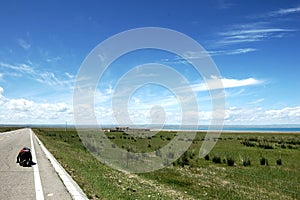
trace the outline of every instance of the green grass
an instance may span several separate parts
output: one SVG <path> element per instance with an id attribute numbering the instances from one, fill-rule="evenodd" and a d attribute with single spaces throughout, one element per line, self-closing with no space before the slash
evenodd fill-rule
<path id="1" fill-rule="evenodd" d="M 214 149 L 209 154 L 209 160 L 198 158 L 198 153 L 206 133 L 199 133 L 187 152 L 177 161 L 168 167 L 157 171 L 141 174 L 132 174 L 116 171 L 103 164 L 91 155 L 83 145 L 75 130 L 70 129 L 66 132 L 62 129 L 34 129 L 34 131 L 50 151 L 73 177 L 91 199 L 206 199 L 300 199 L 300 181 L 300 150 L 299 146 L 300 135 L 294 134 L 265 134 L 249 133 L 245 134 L 231 133 L 222 134 Z M 152 137 L 138 138 L 122 132 L 105 133 L 115 145 L 133 152 L 148 152 L 157 150 L 170 142 L 176 133 L 171 132 L 161 132 Z M 246 146 L 242 143 L 246 141 L 255 142 L 263 142 L 275 148 L 265 148 L 261 145 Z M 268 166 L 259 165 L 262 157 L 268 159 Z M 221 164 L 212 163 L 212 159 L 216 156 L 221 158 Z M 293 145 L 293 148 L 282 148 L 281 144 Z M 244 160 L 250 161 L 250 165 L 244 166 Z M 276 165 L 280 158 L 283 165 Z M 228 164 L 228 160 L 234 161 L 232 166 Z"/>
<path id="2" fill-rule="evenodd" d="M 0 134 L 2 132 L 6 132 L 16 130 L 24 127 L 18 127 L 14 126 L 16 127 L 2 126 L 4 127 L 0 127 Z"/>

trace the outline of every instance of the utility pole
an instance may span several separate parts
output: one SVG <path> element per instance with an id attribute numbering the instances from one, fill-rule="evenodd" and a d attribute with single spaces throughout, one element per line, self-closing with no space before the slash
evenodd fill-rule
<path id="1" fill-rule="evenodd" d="M 67 131 L 67 122 L 66 120 L 65 131 L 66 133 Z"/>

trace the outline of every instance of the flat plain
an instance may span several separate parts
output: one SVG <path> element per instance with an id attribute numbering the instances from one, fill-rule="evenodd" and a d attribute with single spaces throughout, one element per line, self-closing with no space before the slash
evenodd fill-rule
<path id="1" fill-rule="evenodd" d="M 66 130 L 55 128 L 35 128 L 34 131 L 43 143 L 81 187 L 90 199 L 300 199 L 300 134 L 294 133 L 250 133 L 228 132 L 224 133 L 218 138 L 211 138 L 218 141 L 212 151 L 204 158 L 198 158 L 198 152 L 205 138 L 205 132 L 198 132 L 190 147 L 178 160 L 164 168 L 153 172 L 136 174 L 118 171 L 103 164 L 95 158 L 91 154 L 83 144 L 75 129 Z M 124 132 L 115 132 L 105 133 L 115 146 L 134 152 L 158 152 L 161 147 L 169 143 L 175 136 L 177 132 L 163 131 L 151 137 L 138 138 Z"/>

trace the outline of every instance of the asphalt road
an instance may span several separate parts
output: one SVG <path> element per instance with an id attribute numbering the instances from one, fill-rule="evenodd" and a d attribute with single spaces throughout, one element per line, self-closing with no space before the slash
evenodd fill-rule
<path id="1" fill-rule="evenodd" d="M 46 199 L 65 200 L 72 199 L 69 193 L 65 187 L 49 161 L 38 144 L 35 138 L 31 133 L 31 129 L 22 129 L 4 133 L 0 133 L 0 200 L 17 200 L 21 199 L 23 200 Z M 33 157 L 33 161 L 38 164 L 31 167 L 23 167 L 16 163 L 16 158 L 19 150 L 25 146 L 31 148 L 32 154 L 36 153 L 36 158 Z"/>

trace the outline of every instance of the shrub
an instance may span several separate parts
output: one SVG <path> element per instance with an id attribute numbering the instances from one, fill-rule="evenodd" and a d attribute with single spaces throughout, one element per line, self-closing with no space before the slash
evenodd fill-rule
<path id="1" fill-rule="evenodd" d="M 208 154 L 204 157 L 206 159 L 204 160 L 208 160 L 206 161 L 210 160 L 209 154 Z"/>
<path id="2" fill-rule="evenodd" d="M 284 143 L 283 145 L 282 143 L 281 148 L 286 149 L 286 145 Z"/>
<path id="3" fill-rule="evenodd" d="M 266 158 L 262 157 L 260 160 L 260 164 L 263 165 L 268 165 L 268 160 Z"/>
<path id="4" fill-rule="evenodd" d="M 177 161 L 173 163 L 174 166 L 178 165 L 182 167 L 187 166 L 191 165 L 190 164 L 188 157 L 188 153 L 186 151 Z"/>
<path id="5" fill-rule="evenodd" d="M 190 159 L 194 159 L 195 155 L 196 156 L 194 152 L 194 151 L 190 152 L 187 153 L 189 153 L 189 157 Z"/>
<path id="6" fill-rule="evenodd" d="M 247 158 L 243 159 L 242 163 L 243 161 L 243 166 L 250 166 L 251 164 L 251 162 L 249 158 Z"/>
<path id="7" fill-rule="evenodd" d="M 255 142 L 245 141 L 243 141 L 240 143 L 248 147 L 253 147 L 257 146 L 257 143 Z"/>
<path id="8" fill-rule="evenodd" d="M 214 156 L 212 160 L 212 162 L 216 163 L 217 164 L 221 164 L 221 158 L 218 156 Z"/>
<path id="9" fill-rule="evenodd" d="M 234 162 L 235 162 L 233 158 L 231 157 L 227 157 L 227 165 L 230 166 L 234 166 Z"/>
<path id="10" fill-rule="evenodd" d="M 279 159 L 277 160 L 276 161 L 277 165 L 281 166 L 282 165 L 282 161 L 283 160 Z"/>

